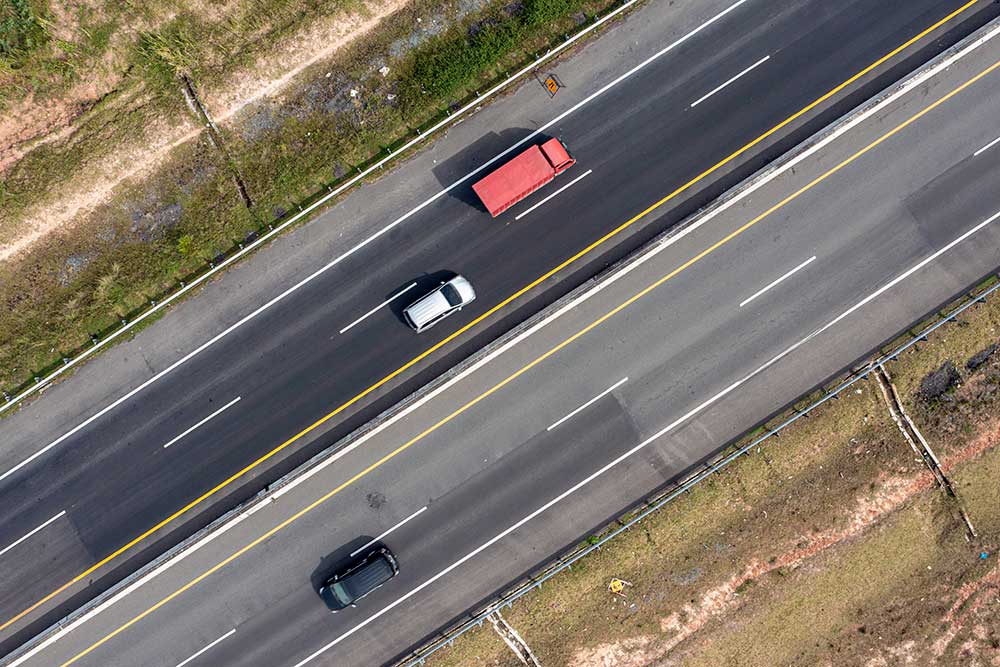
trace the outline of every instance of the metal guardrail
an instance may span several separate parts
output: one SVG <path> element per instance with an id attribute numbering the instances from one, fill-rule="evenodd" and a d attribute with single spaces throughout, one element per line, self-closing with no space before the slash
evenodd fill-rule
<path id="1" fill-rule="evenodd" d="M 73 356 L 65 356 L 48 367 L 58 366 L 45 377 L 33 376 L 33 384 L 24 388 L 28 381 L 13 390 L 13 395 L 0 387 L 0 415 L 33 394 L 47 387 L 61 375 L 204 282 L 231 264 L 250 253 L 317 209 L 441 130 L 462 120 L 468 112 L 474 110 L 485 101 L 512 84 L 529 75 L 541 65 L 563 52 L 586 35 L 630 9 L 644 0 L 622 0 L 619 5 L 602 16 L 597 14 L 591 23 L 536 58 L 486 91 L 454 111 L 446 109 L 443 118 L 426 129 L 416 128 L 414 136 L 394 149 L 386 147 L 387 155 L 371 162 L 363 169 L 359 166 L 355 175 L 336 187 L 327 184 L 325 193 L 314 194 L 315 200 L 310 203 L 310 197 L 298 205 L 298 212 L 279 224 L 275 224 L 277 220 L 267 223 L 265 234 L 254 233 L 254 239 L 237 243 L 228 256 L 222 254 L 210 261 L 208 270 L 194 276 L 186 276 L 191 281 L 180 280 L 178 289 L 150 299 L 149 308 L 121 319 L 119 328 L 91 335 L 90 347 L 81 346 Z M 495 161 L 518 145 L 516 144 L 490 161 Z"/>
<path id="2" fill-rule="evenodd" d="M 957 299 L 962 304 L 945 314 L 935 313 L 936 321 L 916 333 L 903 333 L 908 339 L 887 353 L 880 353 L 865 364 L 805 395 L 810 397 L 820 391 L 823 395 L 801 410 L 794 407 L 796 401 L 783 411 L 780 423 L 775 428 L 769 428 L 766 422 L 747 431 L 752 434 L 763 428 L 766 433 L 726 454 L 722 453 L 715 459 L 653 499 L 642 503 L 643 507 L 636 515 L 634 509 L 612 521 L 602 530 L 606 533 L 596 541 L 576 548 L 543 568 L 536 574 L 525 577 L 512 590 L 497 597 L 493 602 L 442 632 L 440 637 L 426 644 L 395 663 L 393 667 L 415 667 L 423 664 L 427 658 L 440 649 L 452 645 L 457 638 L 472 629 L 481 626 L 493 611 L 511 607 L 514 602 L 552 578 L 638 523 L 696 485 L 762 444 L 830 400 L 837 399 L 842 392 L 869 375 L 884 363 L 894 360 L 905 351 L 919 342 L 926 341 L 929 335 L 945 324 L 956 321 L 958 316 L 977 303 L 982 303 L 1000 289 L 1000 272 L 989 276 Z M 886 343 L 890 345 L 901 337 L 897 336 Z M 915 324 L 926 322 L 928 318 L 924 317 Z M 831 391 L 824 387 L 833 385 Z M 749 436 L 743 435 L 737 442 Z M 617 526 L 607 532 L 611 525 Z"/>

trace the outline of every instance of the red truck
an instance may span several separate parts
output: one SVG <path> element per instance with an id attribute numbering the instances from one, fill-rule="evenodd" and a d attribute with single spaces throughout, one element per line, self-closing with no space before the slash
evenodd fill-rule
<path id="1" fill-rule="evenodd" d="M 564 144 L 558 139 L 552 138 L 540 145 L 532 146 L 474 184 L 473 189 L 482 201 L 491 215 L 495 217 L 513 205 L 552 180 L 576 162 L 569 154 Z"/>

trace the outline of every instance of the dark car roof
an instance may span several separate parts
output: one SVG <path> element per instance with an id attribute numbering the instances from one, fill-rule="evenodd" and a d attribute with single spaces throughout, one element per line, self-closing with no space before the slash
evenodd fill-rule
<path id="1" fill-rule="evenodd" d="M 359 598 L 392 578 L 395 573 L 395 569 L 387 556 L 380 552 L 374 554 L 363 564 L 342 578 L 341 583 L 353 598 Z"/>

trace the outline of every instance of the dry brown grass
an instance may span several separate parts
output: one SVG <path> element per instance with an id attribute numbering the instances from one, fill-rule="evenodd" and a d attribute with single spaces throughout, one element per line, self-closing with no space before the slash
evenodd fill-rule
<path id="1" fill-rule="evenodd" d="M 950 501 L 942 494 L 892 424 L 873 384 L 864 382 L 841 401 L 827 405 L 749 458 L 743 458 L 688 496 L 684 496 L 513 606 L 505 615 L 547 667 L 719 666 L 770 667 L 777 665 L 863 665 L 867 667 L 902 665 L 1000 665 L 1000 448 L 1000 398 L 980 391 L 993 371 L 987 365 L 966 376 L 966 386 L 979 387 L 976 402 L 956 400 L 940 406 L 938 424 L 972 424 L 968 437 L 949 430 L 943 463 L 981 536 L 970 543 Z M 922 377 L 948 357 L 964 359 L 994 340 L 1000 298 L 969 313 L 964 325 L 946 329 L 892 366 L 901 390 L 911 393 Z M 501 642 L 488 631 L 477 630 L 429 660 L 432 666 L 516 665 Z M 610 596 L 605 587 L 612 576 L 634 583 L 626 599 Z M 924 431 L 932 443 L 942 442 L 932 423 Z M 962 405 L 958 418 L 948 414 Z"/>
<path id="2" fill-rule="evenodd" d="M 22 104 L 17 118 L 42 118 L 38 126 L 13 123 L 0 127 L 0 162 L 5 170 L 0 185 L 0 388 L 14 395 L 90 344 L 91 333 L 106 334 L 128 316 L 208 268 L 209 262 L 231 253 L 298 206 L 306 204 L 338 180 L 410 138 L 414 130 L 444 115 L 444 107 L 489 82 L 617 0 L 539 0 L 511 5 L 497 0 L 225 0 L 153 0 L 148 3 L 113 3 L 108 0 L 70 0 L 51 21 L 63 36 L 82 34 L 91 46 L 78 50 L 75 62 L 87 74 L 81 79 L 38 78 L 7 104 Z M 435 61 L 441 47 L 453 54 L 475 52 L 474 66 L 465 67 L 437 97 L 414 94 L 416 63 Z M 181 94 L 178 76 L 183 74 L 216 118 L 226 155 L 211 146 Z M 504 50 L 471 38 L 470 26 L 484 17 L 510 27 Z M 29 54 L 20 72 L 46 67 L 55 56 L 46 45 Z M 115 263 L 121 266 L 117 287 L 103 299 L 98 279 Z M 90 67 L 108 74 L 108 80 L 91 80 Z M 346 96 L 355 86 L 363 92 L 357 100 Z M 42 6 L 45 0 L 10 0 Z M 379 71 L 391 64 L 388 77 Z"/>

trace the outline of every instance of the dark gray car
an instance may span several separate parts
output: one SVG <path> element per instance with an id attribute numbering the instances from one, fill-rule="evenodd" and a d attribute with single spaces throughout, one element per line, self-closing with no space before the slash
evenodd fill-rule
<path id="1" fill-rule="evenodd" d="M 319 589 L 319 593 L 331 612 L 336 612 L 349 606 L 353 606 L 356 602 L 370 593 L 398 574 L 398 564 L 393 554 L 385 546 L 371 551 L 351 563 L 328 579 Z"/>

